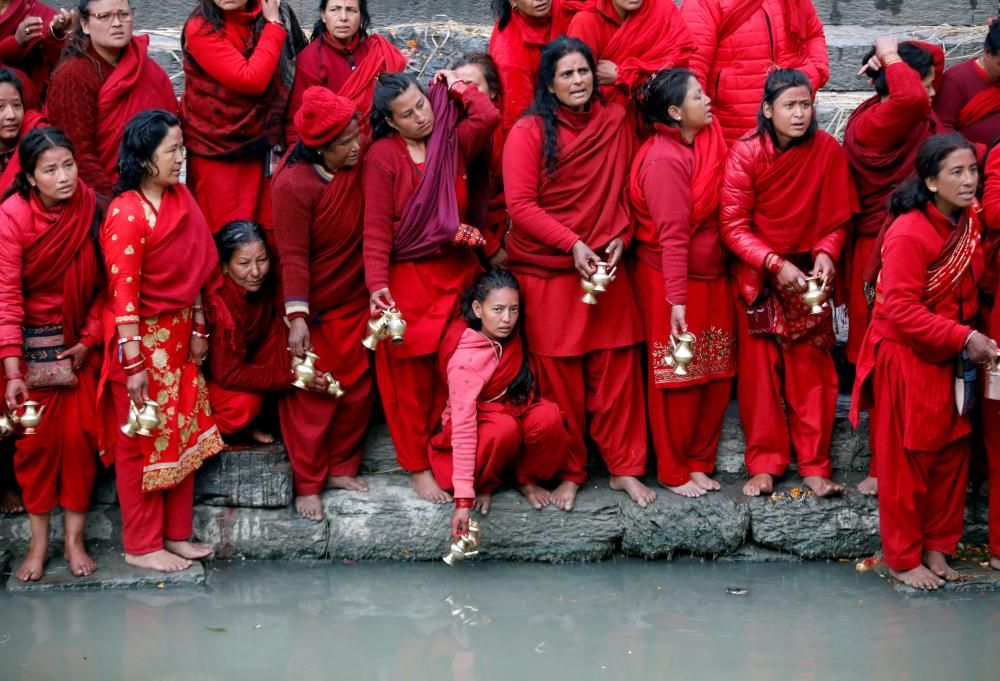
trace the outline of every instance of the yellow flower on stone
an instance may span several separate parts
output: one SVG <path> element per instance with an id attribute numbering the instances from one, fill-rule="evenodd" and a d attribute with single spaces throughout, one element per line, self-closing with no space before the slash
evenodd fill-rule
<path id="1" fill-rule="evenodd" d="M 165 350 L 161 348 L 154 349 L 152 356 L 152 362 L 154 367 L 159 370 L 162 371 L 166 370 L 168 362 L 168 356 Z"/>

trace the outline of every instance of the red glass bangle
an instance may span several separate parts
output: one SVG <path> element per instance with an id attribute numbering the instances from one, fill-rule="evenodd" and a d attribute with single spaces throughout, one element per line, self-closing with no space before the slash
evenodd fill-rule
<path id="1" fill-rule="evenodd" d="M 123 370 L 126 376 L 133 376 L 143 372 L 146 370 L 145 363 L 140 364 L 132 365 L 128 367 L 123 367 Z"/>
<path id="2" fill-rule="evenodd" d="M 473 505 L 473 498 L 455 498 L 455 507 L 458 509 L 471 509 Z"/>

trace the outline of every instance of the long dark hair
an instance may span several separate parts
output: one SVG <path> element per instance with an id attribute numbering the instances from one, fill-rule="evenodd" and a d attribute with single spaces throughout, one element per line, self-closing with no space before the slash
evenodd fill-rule
<path id="1" fill-rule="evenodd" d="M 480 274 L 469 288 L 464 293 L 461 300 L 462 314 L 471 329 L 482 330 L 482 320 L 473 312 L 472 303 L 477 300 L 481 305 L 492 291 L 507 288 L 520 292 L 519 284 L 516 278 L 509 270 L 502 268 L 491 268 Z M 506 397 L 516 403 L 526 402 L 534 389 L 535 379 L 530 367 L 527 350 L 525 351 L 523 363 L 517 375 L 508 387 Z M 523 324 L 519 323 L 512 333 L 522 333 Z"/>
<path id="2" fill-rule="evenodd" d="M 303 141 L 299 140 L 296 144 L 292 151 L 285 160 L 284 167 L 290 167 L 300 162 L 304 162 L 315 165 L 322 165 L 322 158 L 319 152 L 314 148 L 308 146 Z"/>
<path id="3" fill-rule="evenodd" d="M 222 30 L 224 23 L 224 13 L 222 9 L 215 4 L 214 0 L 200 0 L 199 4 L 194 10 L 193 15 L 202 17 L 212 28 L 216 32 Z M 248 8 L 259 0 L 248 0 Z"/>
<path id="4" fill-rule="evenodd" d="M 768 135 L 777 147 L 778 143 L 777 136 L 772 119 L 767 118 L 763 111 L 765 103 L 772 107 L 779 96 L 788 90 L 797 87 L 806 87 L 812 95 L 813 91 L 812 86 L 807 76 L 802 72 L 796 69 L 779 69 L 774 71 L 768 76 L 764 86 L 762 102 L 757 115 L 757 128 L 759 133 Z M 818 129 L 818 123 L 815 108 L 811 112 L 811 122 L 806 132 L 802 137 L 793 139 L 790 146 L 794 146 L 809 141 L 816 133 Z"/>
<path id="5" fill-rule="evenodd" d="M 64 56 L 77 56 L 86 57 L 94 61 L 87 51 L 90 45 L 90 37 L 83 32 L 82 23 L 84 19 L 90 20 L 91 16 L 89 5 L 97 0 L 79 0 L 77 7 L 79 18 L 66 46 L 64 50 Z M 128 1 L 129 7 L 131 10 L 131 0 Z"/>
<path id="6" fill-rule="evenodd" d="M 374 139 L 380 139 L 391 134 L 394 130 L 388 122 L 392 115 L 392 103 L 411 86 L 416 86 L 426 94 L 424 88 L 420 86 L 415 76 L 409 73 L 383 73 L 378 76 L 374 91 L 372 107 L 370 115 L 370 123 Z"/>
<path id="7" fill-rule="evenodd" d="M 148 168 L 156 150 L 171 128 L 180 126 L 180 121 L 176 116 L 164 110 L 155 109 L 145 111 L 135 115 L 126 125 L 119 150 L 118 165 L 119 179 L 114 188 L 115 196 L 127 191 L 136 189 L 146 180 L 153 176 Z"/>
<path id="8" fill-rule="evenodd" d="M 682 107 L 687 96 L 689 80 L 695 75 L 686 68 L 672 68 L 657 72 L 652 78 L 647 80 L 640 90 L 639 98 L 642 114 L 650 125 L 657 123 L 678 128 L 680 122 L 674 119 L 667 113 L 670 106 Z"/>
<path id="9" fill-rule="evenodd" d="M 361 19 L 358 34 L 363 37 L 367 37 L 371 24 L 371 19 L 368 7 L 368 0 L 358 0 Z M 322 18 L 322 15 L 331 0 L 320 0 L 319 6 L 318 10 L 320 17 L 314 25 L 313 32 L 310 41 L 316 40 L 322 37 L 326 31 L 325 23 Z"/>
<path id="10" fill-rule="evenodd" d="M 909 66 L 920 75 L 921 79 L 925 78 L 933 71 L 934 63 L 931 53 L 921 47 L 910 42 L 901 42 L 898 47 L 898 53 L 903 62 Z M 875 70 L 868 66 L 865 73 L 873 82 L 874 89 L 879 96 L 884 97 L 889 95 L 889 88 L 885 68 Z M 874 47 L 866 54 L 862 64 L 866 64 L 875 54 Z"/>
<path id="11" fill-rule="evenodd" d="M 75 150 L 72 142 L 61 129 L 53 127 L 38 127 L 25 134 L 19 144 L 17 152 L 20 164 L 20 170 L 17 174 L 12 184 L 4 194 L 3 200 L 16 193 L 27 200 L 31 196 L 33 189 L 27 178 L 35 172 L 39 160 L 42 154 L 50 149 L 65 148 L 75 155 Z"/>
<path id="12" fill-rule="evenodd" d="M 927 188 L 926 179 L 938 177 L 945 159 L 953 152 L 966 149 L 976 153 L 974 146 L 958 133 L 951 133 L 932 136 L 923 143 L 917 153 L 915 164 L 915 175 L 906 180 L 892 193 L 889 204 L 890 211 L 895 217 L 916 209 L 925 210 L 928 203 L 934 202 L 934 194 Z"/>
<path id="13" fill-rule="evenodd" d="M 545 157 L 547 174 L 551 177 L 555 176 L 557 169 L 558 144 L 556 126 L 556 119 L 560 104 L 555 94 L 549 91 L 549 87 L 555 79 L 557 64 L 563 57 L 576 53 L 583 55 L 594 75 L 593 92 L 592 101 L 599 99 L 599 90 L 596 79 L 596 64 L 591 49 L 583 42 L 575 38 L 560 36 L 546 45 L 542 51 L 534 99 L 528 115 L 535 115 L 542 119 L 544 131 L 544 145 L 543 152 Z"/>
<path id="14" fill-rule="evenodd" d="M 20 78 L 16 74 L 15 72 L 8 68 L 0 68 L 0 84 L 7 83 L 11 84 L 17 91 L 23 105 L 24 96 L 23 93 L 23 84 Z"/>
<path id="15" fill-rule="evenodd" d="M 241 247 L 255 242 L 266 243 L 262 227 L 256 222 L 249 220 L 235 220 L 225 224 L 214 237 L 217 250 L 218 250 L 221 264 L 227 264 Z"/>
<path id="16" fill-rule="evenodd" d="M 461 55 L 451 68 L 456 69 L 465 65 L 470 65 L 480 68 L 487 86 L 492 93 L 491 99 L 497 99 L 502 96 L 503 90 L 498 67 L 492 56 L 486 52 L 472 52 Z"/>
<path id="17" fill-rule="evenodd" d="M 511 4 L 511 0 L 492 0 L 491 6 L 492 12 L 497 21 L 497 29 L 502 32 L 510 22 L 512 17 L 513 11 Z"/>

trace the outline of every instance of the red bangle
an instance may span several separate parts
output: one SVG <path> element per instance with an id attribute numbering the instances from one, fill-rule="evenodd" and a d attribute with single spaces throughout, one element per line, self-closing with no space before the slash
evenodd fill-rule
<path id="1" fill-rule="evenodd" d="M 473 506 L 473 498 L 455 498 L 455 505 L 456 509 L 471 509 Z"/>
<path id="2" fill-rule="evenodd" d="M 123 370 L 126 376 L 133 376 L 141 373 L 147 370 L 144 363 L 140 364 L 134 365 L 128 367 L 124 367 Z"/>
<path id="3" fill-rule="evenodd" d="M 5 379 L 8 381 L 17 380 L 21 380 L 24 378 L 23 374 L 5 374 Z"/>

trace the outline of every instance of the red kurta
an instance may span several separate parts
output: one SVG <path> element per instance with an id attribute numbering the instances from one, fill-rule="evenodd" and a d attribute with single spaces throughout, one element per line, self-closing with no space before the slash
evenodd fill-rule
<path id="1" fill-rule="evenodd" d="M 544 156 L 542 123 L 536 116 L 520 120 L 511 131 L 504 150 L 504 183 L 512 225 L 508 246 L 511 269 L 518 275 L 522 294 L 522 309 L 529 349 L 538 368 L 540 395 L 557 403 L 567 419 L 570 433 L 570 449 L 562 479 L 580 483 L 585 479 L 586 451 L 583 438 L 588 431 L 614 475 L 640 475 L 645 471 L 646 444 L 639 347 L 643 334 L 629 275 L 622 268 L 595 307 L 581 303 L 580 275 L 574 270 L 571 246 L 580 239 L 601 256 L 616 237 L 628 245 L 633 234 L 627 204 L 628 163 L 631 156 L 631 136 L 622 106 L 593 104 L 589 111 L 578 113 L 560 109 L 557 120 L 558 168 L 554 179 L 547 174 Z"/>
<path id="2" fill-rule="evenodd" d="M 988 145 L 1000 134 L 1000 86 L 992 82 L 978 62 L 978 58 L 972 58 L 948 68 L 945 72 L 934 102 L 935 111 L 946 129 L 959 131 L 970 141 L 977 144 Z"/>
<path id="3" fill-rule="evenodd" d="M 61 327 L 67 349 L 79 342 L 94 350 L 100 345 L 101 272 L 96 248 L 90 236 L 97 206 L 93 191 L 81 184 L 72 198 L 49 211 L 36 196 L 27 201 L 19 195 L 11 196 L 0 207 L 0 285 L 0 358 L 23 357 L 24 328 Z M 16 477 L 22 489 L 25 508 L 32 514 L 47 514 L 57 505 L 74 512 L 87 511 L 96 467 L 97 444 L 95 398 L 98 355 L 92 354 L 86 365 L 77 371 L 77 386 L 70 388 L 29 388 L 29 398 L 45 405 L 44 419 L 37 435 L 21 437 L 16 443 L 14 462 Z"/>

